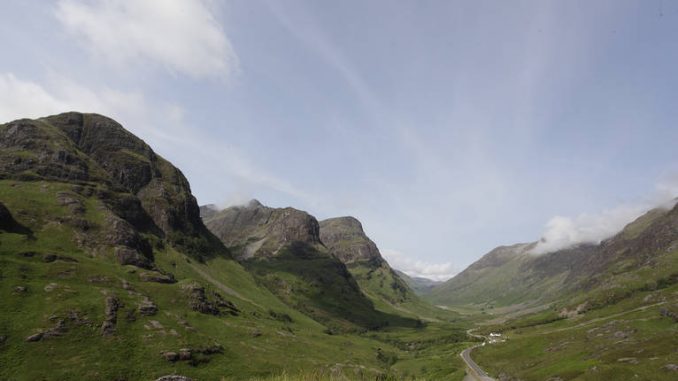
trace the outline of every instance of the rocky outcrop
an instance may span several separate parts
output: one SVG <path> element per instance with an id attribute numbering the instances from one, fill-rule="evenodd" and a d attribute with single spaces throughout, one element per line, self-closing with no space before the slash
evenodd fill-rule
<path id="1" fill-rule="evenodd" d="M 120 302 L 118 298 L 114 296 L 108 296 L 105 300 L 104 320 L 101 327 L 101 331 L 102 335 L 107 336 L 113 335 L 116 329 L 117 319 L 118 310 L 121 306 Z"/>
<path id="2" fill-rule="evenodd" d="M 143 315 L 144 316 L 152 316 L 156 314 L 158 310 L 158 308 L 156 304 L 149 298 L 148 297 L 144 297 L 142 301 L 139 303 L 138 308 L 139 314 Z"/>
<path id="3" fill-rule="evenodd" d="M 350 264 L 356 262 L 369 262 L 377 266 L 384 261 L 375 243 L 366 235 L 360 222 L 355 217 L 339 217 L 324 220 L 320 222 L 320 239 L 336 257 L 346 264 Z"/>
<path id="4" fill-rule="evenodd" d="M 164 274 L 157 271 L 146 271 L 139 273 L 139 279 L 144 282 L 148 282 L 161 283 L 167 284 L 176 283 L 176 280 L 172 274 Z"/>
<path id="5" fill-rule="evenodd" d="M 202 207 L 203 216 L 206 225 L 232 252 L 240 260 L 269 257 L 277 255 L 282 247 L 297 242 L 301 242 L 313 246 L 322 246 L 320 238 L 319 223 L 314 217 L 305 212 L 292 208 L 271 208 L 264 206 L 256 200 L 252 200 L 247 205 L 230 207 L 220 211 L 215 211 L 213 206 Z"/>
<path id="6" fill-rule="evenodd" d="M 37 333 L 29 336 L 26 339 L 27 342 L 35 342 L 50 338 L 57 337 L 64 335 L 67 331 L 66 323 L 64 319 L 58 319 L 54 327 Z"/>
<path id="7" fill-rule="evenodd" d="M 192 381 L 194 380 L 190 378 L 185 376 L 177 375 L 167 375 L 158 378 L 154 381 Z"/>
<path id="8" fill-rule="evenodd" d="M 198 284 L 194 283 L 185 285 L 181 287 L 187 294 L 190 307 L 193 310 L 204 314 L 219 315 L 226 313 L 233 315 L 239 315 L 239 309 L 231 302 L 224 299 L 219 293 L 212 291 L 210 293 L 210 298 L 207 297 L 205 288 Z"/>

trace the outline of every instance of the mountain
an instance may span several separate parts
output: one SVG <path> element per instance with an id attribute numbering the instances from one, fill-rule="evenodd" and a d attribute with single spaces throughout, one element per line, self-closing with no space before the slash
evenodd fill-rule
<path id="1" fill-rule="evenodd" d="M 312 216 L 305 212 L 292 208 L 274 208 L 266 207 L 256 200 L 252 200 L 247 205 L 233 206 L 216 212 L 212 206 L 202 207 L 205 224 L 229 249 L 238 260 L 274 293 L 291 306 L 306 313 L 334 330 L 372 329 L 392 324 L 417 324 L 414 320 L 408 322 L 376 309 L 373 300 L 365 295 L 374 289 L 367 287 L 364 277 L 356 278 L 349 269 L 355 268 L 354 264 L 370 262 L 368 270 L 383 283 L 385 278 L 391 282 L 387 286 L 394 292 L 378 292 L 379 297 L 405 298 L 406 287 L 393 278 L 387 278 L 390 274 L 388 266 L 381 258 L 373 242 L 362 241 L 344 250 L 338 249 L 346 236 L 333 231 L 324 236 L 331 242 L 327 246 L 321 238 L 329 231 L 321 229 L 321 224 Z M 377 287 L 381 291 L 385 287 Z"/>
<path id="2" fill-rule="evenodd" d="M 270 208 L 263 205 L 258 200 L 251 200 L 247 205 L 231 207 L 216 211 L 214 206 L 202 206 L 201 211 L 205 224 L 230 250 L 238 260 L 273 257 L 282 254 L 281 249 L 294 242 L 303 244 L 320 251 L 325 249 L 320 240 L 319 223 L 315 218 L 307 213 L 293 208 Z"/>
<path id="3" fill-rule="evenodd" d="M 533 257 L 527 260 L 533 271 L 553 271 L 563 288 L 559 291 L 537 299 L 550 304 L 536 313 L 524 310 L 522 315 L 505 315 L 487 322 L 479 331 L 486 335 L 490 332 L 501 332 L 508 341 L 483 347 L 474 352 L 474 358 L 485 366 L 490 373 L 506 380 L 579 379 L 620 379 L 675 380 L 678 369 L 678 353 L 674 350 L 678 345 L 678 226 L 678 205 L 668 209 L 662 208 L 654 209 L 627 225 L 621 232 L 597 245 L 588 248 L 586 254 L 575 255 L 573 259 L 562 251 Z M 542 284 L 534 284 L 536 290 L 545 290 Z M 526 302 L 527 291 L 523 290 L 522 301 Z M 479 282 L 487 282 L 487 278 L 479 278 Z M 563 263 L 570 268 L 563 272 Z M 505 287 L 509 282 L 505 280 L 501 284 Z M 510 260 L 498 268 L 506 267 Z"/>
<path id="4" fill-rule="evenodd" d="M 403 272 L 398 270 L 395 270 L 396 273 L 416 294 L 421 296 L 429 294 L 434 288 L 444 283 L 445 282 L 433 280 L 427 278 L 410 276 Z"/>
<path id="5" fill-rule="evenodd" d="M 72 112 L 33 120 L 22 119 L 0 125 L 0 380 L 154 380 L 166 375 L 179 374 L 201 380 L 223 379 L 238 380 L 287 372 L 332 370 L 333 374 L 360 374 L 370 379 L 391 374 L 455 374 L 463 373 L 460 361 L 438 360 L 432 353 L 440 345 L 457 345 L 465 338 L 460 327 L 438 323 L 420 326 L 416 320 L 375 310 L 371 302 L 363 295 L 347 268 L 320 243 L 319 223 L 301 212 L 284 211 L 268 213 L 275 226 L 260 228 L 258 217 L 252 216 L 251 232 L 240 237 L 256 236 L 261 231 L 273 238 L 254 250 L 253 259 L 243 260 L 237 246 L 231 252 L 205 226 L 184 174 L 119 124 L 105 116 Z M 383 333 L 333 335 L 337 321 L 360 330 L 389 326 Z M 329 325 L 319 322 L 324 313 Z M 302 306 L 290 300 L 309 302 Z M 446 332 L 441 341 L 437 332 Z"/>
<path id="6" fill-rule="evenodd" d="M 542 305 L 562 299 L 585 294 L 591 299 L 595 293 L 624 295 L 630 288 L 644 286 L 658 282 L 673 281 L 675 269 L 673 265 L 678 244 L 678 212 L 674 206 L 670 209 L 654 209 L 627 225 L 621 232 L 597 245 L 583 244 L 549 253 L 537 255 L 530 252 L 538 243 L 520 244 L 496 248 L 453 278 L 433 289 L 428 297 L 434 303 L 450 305 L 471 304 L 493 307 L 516 305 L 531 306 Z M 607 303 L 588 299 L 587 304 Z M 597 296 L 596 298 L 615 298 L 619 296 Z"/>
<path id="7" fill-rule="evenodd" d="M 502 307 L 521 304 L 534 305 L 547 302 L 569 287 L 567 281 L 580 269 L 583 262 L 596 248 L 592 245 L 583 245 L 539 256 L 531 254 L 531 250 L 535 247 L 537 243 L 524 243 L 508 246 L 501 246 L 494 249 L 451 279 L 433 288 L 426 297 L 436 304 L 453 305 L 475 304 L 490 307 Z"/>
<path id="8" fill-rule="evenodd" d="M 363 291 L 378 303 L 396 305 L 404 303 L 415 298 L 412 292 L 407 285 L 391 268 L 381 255 L 375 243 L 366 235 L 360 222 L 352 217 L 338 217 L 324 220 L 320 222 L 320 237 L 331 253 L 345 264 L 360 286 Z"/>

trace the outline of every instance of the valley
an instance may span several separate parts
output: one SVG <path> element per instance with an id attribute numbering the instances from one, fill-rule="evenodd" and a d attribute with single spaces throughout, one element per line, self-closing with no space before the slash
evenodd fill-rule
<path id="1" fill-rule="evenodd" d="M 300 209 L 267 207 L 257 200 L 225 208 L 198 205 L 182 172 L 113 120 L 96 114 L 67 113 L 35 120 L 23 119 L 0 126 L 0 380 L 114 379 L 119 380 L 161 379 L 173 375 L 196 380 L 519 380 L 674 379 L 678 371 L 678 207 L 654 209 L 599 245 L 582 245 L 540 255 L 531 253 L 537 242 L 496 248 L 447 282 L 432 282 L 393 270 L 355 217 L 320 220 Z"/>

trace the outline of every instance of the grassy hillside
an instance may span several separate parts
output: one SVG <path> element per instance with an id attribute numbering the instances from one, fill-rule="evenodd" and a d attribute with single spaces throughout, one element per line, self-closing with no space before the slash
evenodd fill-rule
<path id="1" fill-rule="evenodd" d="M 628 225 L 621 233 L 597 246 L 594 252 L 581 259 L 582 265 L 570 274 L 565 281 L 570 283 L 546 310 L 492 325 L 481 326 L 481 332 L 502 331 L 508 339 L 505 343 L 486 346 L 475 351 L 475 359 L 494 375 L 507 379 L 540 380 L 552 378 L 565 380 L 576 379 L 588 380 L 615 379 L 672 380 L 678 376 L 678 353 L 675 349 L 678 343 L 678 207 L 667 210 L 654 210 Z"/>
<path id="2" fill-rule="evenodd" d="M 460 380 L 462 366 L 458 359 L 438 355 L 464 345 L 463 323 L 442 322 L 427 324 L 387 324 L 378 331 L 337 334 L 329 326 L 309 317 L 306 311 L 263 286 L 268 274 L 254 277 L 196 219 L 197 205 L 181 173 L 116 123 L 101 116 L 71 113 L 36 121 L 26 120 L 0 125 L 0 304 L 0 380 L 148 380 L 169 374 L 181 374 L 201 380 L 267 378 L 282 374 L 342 374 L 352 379 L 373 379 L 378 375 L 395 379 L 428 378 L 443 374 Z M 304 286 L 314 286 L 303 271 L 290 274 L 290 281 L 304 280 Z M 331 307 L 343 290 L 320 299 Z M 389 322 L 412 322 L 417 320 L 390 314 Z M 442 331 L 449 333 L 444 340 L 433 339 Z M 316 268 L 325 269 L 328 262 L 319 261 Z M 314 288 L 300 297 L 313 297 Z M 361 318 L 359 309 L 350 312 Z M 357 306 L 354 299 L 346 306 Z"/>
<path id="3" fill-rule="evenodd" d="M 473 351 L 475 360 L 494 376 L 504 375 L 504 379 L 541 380 L 558 377 L 563 380 L 624 380 L 629 379 L 652 380 L 675 380 L 678 375 L 678 353 L 675 349 L 678 345 L 678 287 L 674 285 L 660 290 L 639 292 L 628 298 L 575 317 L 560 318 L 558 311 L 550 311 L 512 321 L 501 326 L 485 327 L 484 331 L 503 330 L 508 340 L 504 343 L 489 345 Z"/>

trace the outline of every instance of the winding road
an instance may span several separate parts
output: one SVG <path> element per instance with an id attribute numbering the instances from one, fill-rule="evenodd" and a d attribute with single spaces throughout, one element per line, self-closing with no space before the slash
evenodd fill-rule
<path id="1" fill-rule="evenodd" d="M 472 350 L 483 345 L 484 344 L 478 344 L 471 347 L 464 349 L 460 354 L 468 369 L 467 374 L 463 381 L 497 381 L 491 377 L 484 371 L 480 367 L 471 357 Z M 483 336 L 473 334 L 472 329 L 467 331 L 467 334 L 473 337 L 480 338 L 484 340 L 487 339 Z"/>

